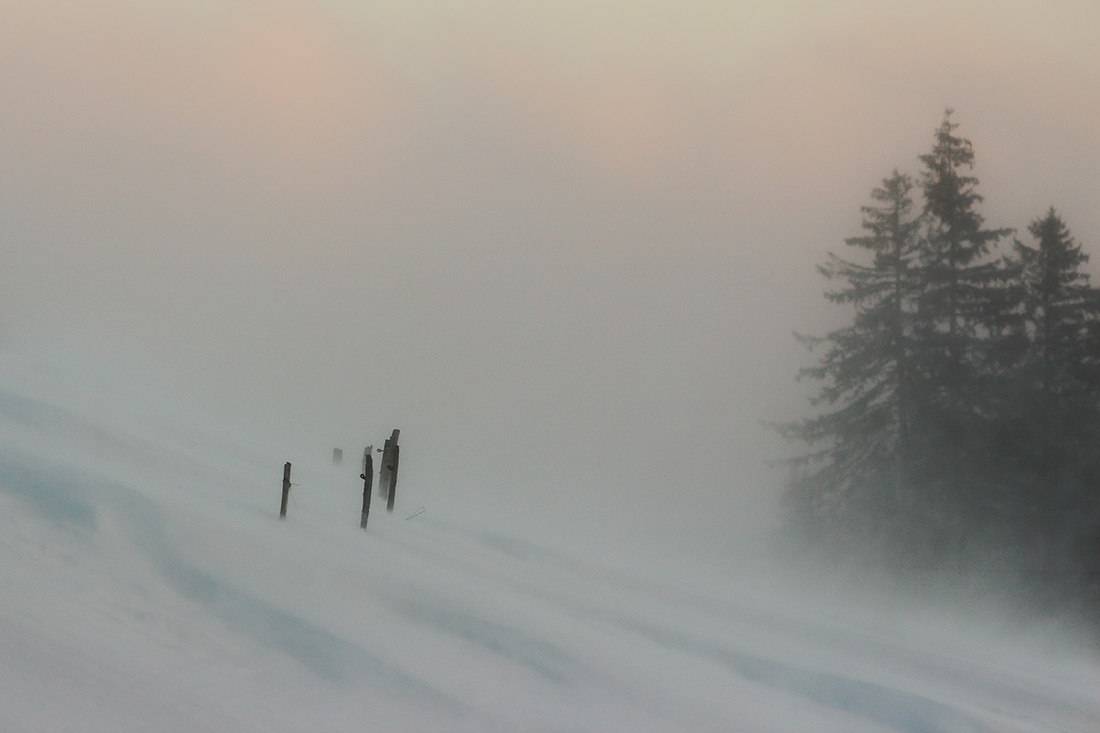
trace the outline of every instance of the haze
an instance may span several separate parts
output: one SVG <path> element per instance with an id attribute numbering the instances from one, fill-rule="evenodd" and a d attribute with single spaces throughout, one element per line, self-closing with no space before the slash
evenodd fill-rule
<path id="1" fill-rule="evenodd" d="M 825 307 L 814 265 L 857 231 L 869 191 L 895 167 L 914 173 L 946 106 L 955 107 L 961 133 L 973 140 L 990 224 L 1021 228 L 1053 203 L 1095 260 L 1100 236 L 1100 6 L 1087 2 L 791 2 L 725 4 L 705 2 L 432 3 L 274 2 L 11 1 L 0 3 L 0 318 L 4 349 L 61 351 L 114 368 L 121 363 L 206 408 L 292 438 L 318 454 L 340 445 L 349 455 L 402 429 L 402 486 L 416 503 L 519 508 L 574 526 L 593 522 L 627 534 L 684 539 L 725 549 L 768 526 L 784 476 L 764 466 L 788 448 L 759 422 L 797 417 L 807 408 L 794 374 L 807 358 L 789 334 L 820 331 L 841 316 Z"/>

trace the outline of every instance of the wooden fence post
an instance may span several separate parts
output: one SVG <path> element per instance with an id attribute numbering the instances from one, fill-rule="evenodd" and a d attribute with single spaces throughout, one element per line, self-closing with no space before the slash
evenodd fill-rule
<path id="1" fill-rule="evenodd" d="M 389 485 L 390 479 L 389 458 L 392 452 L 392 438 L 387 438 L 384 442 L 384 448 L 381 450 L 382 456 L 380 460 L 379 475 L 379 481 L 377 491 L 380 498 L 384 499 L 388 499 Z"/>
<path id="2" fill-rule="evenodd" d="M 290 480 L 291 468 L 291 462 L 286 462 L 284 468 L 282 491 L 282 495 L 280 513 L 280 519 L 286 518 L 289 493 L 291 484 Z"/>
<path id="3" fill-rule="evenodd" d="M 387 511 L 392 513 L 394 506 L 399 452 L 398 441 L 400 430 L 394 429 L 390 438 L 385 441 L 382 458 L 382 462 L 379 474 L 379 495 L 387 498 Z"/>
<path id="4" fill-rule="evenodd" d="M 391 476 L 388 494 L 387 511 L 392 513 L 394 509 L 398 472 L 399 456 L 399 447 L 394 436 L 392 448 L 392 453 Z M 397 432 L 395 429 L 394 433 L 396 437 Z"/>
<path id="5" fill-rule="evenodd" d="M 373 445 L 366 447 L 363 457 L 363 470 L 361 477 L 364 481 L 362 512 L 361 513 L 361 529 L 366 529 L 367 527 L 371 498 L 371 493 L 373 478 Z"/>

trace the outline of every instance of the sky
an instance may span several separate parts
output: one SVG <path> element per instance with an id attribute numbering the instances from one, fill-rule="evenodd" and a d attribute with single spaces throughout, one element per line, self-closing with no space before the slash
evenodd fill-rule
<path id="1" fill-rule="evenodd" d="M 987 222 L 1020 230 L 1053 203 L 1088 253 L 1100 245 L 1100 5 L 1080 2 L 754 2 L 589 0 L 552 3 L 281 1 L 0 0 L 0 349 L 60 349 L 129 390 L 145 389 L 121 364 L 197 405 L 295 439 L 301 451 L 360 450 L 402 429 L 402 487 L 423 504 L 462 503 L 480 512 L 506 505 L 578 525 L 731 548 L 770 525 L 785 474 L 765 464 L 789 449 L 760 423 L 805 415 L 807 388 L 793 379 L 808 359 L 791 332 L 820 333 L 844 317 L 825 305 L 814 265 L 859 231 L 859 207 L 894 168 L 915 173 L 947 106 L 974 144 Z"/>

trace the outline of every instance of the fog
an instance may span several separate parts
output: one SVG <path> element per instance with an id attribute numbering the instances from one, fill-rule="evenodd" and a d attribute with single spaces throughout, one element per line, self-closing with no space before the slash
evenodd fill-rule
<path id="1" fill-rule="evenodd" d="M 789 449 L 760 422 L 799 417 L 806 393 L 792 378 L 806 358 L 790 331 L 818 332 L 843 316 L 825 307 L 814 265 L 859 229 L 859 205 L 894 167 L 914 172 L 947 105 L 974 144 L 989 223 L 1021 228 L 1054 203 L 1086 250 L 1095 253 L 1100 231 L 1100 51 L 1086 31 L 1100 27 L 1100 11 L 1086 3 L 927 3 L 781 3 L 722 12 L 705 3 L 577 3 L 537 9 L 505 3 L 451 3 L 413 12 L 403 4 L 200 2 L 0 2 L 0 321 L 4 350 L 66 354 L 106 373 L 126 368 L 175 395 L 323 455 L 339 445 L 350 456 L 402 429 L 402 487 L 423 503 L 518 509 L 574 527 L 733 549 L 768 529 L 784 476 L 764 465 Z"/>
<path id="2" fill-rule="evenodd" d="M 133 375 L 40 353 L 0 356 L 0 700 L 0 728 L 6 731 L 600 731 L 770 731 L 818 733 L 1095 732 L 1100 726 L 1100 668 L 1096 663 L 1095 630 L 1071 618 L 1013 619 L 1001 603 L 946 587 L 886 594 L 865 578 L 810 577 L 683 547 L 625 545 L 540 516 L 472 514 L 438 504 L 415 509 L 424 492 L 416 485 L 399 486 L 395 512 L 376 501 L 365 532 L 360 528 L 361 484 L 354 459 L 335 467 L 326 454 L 295 459 L 286 518 L 279 520 L 279 477 L 288 446 L 249 433 L 164 396 Z"/>

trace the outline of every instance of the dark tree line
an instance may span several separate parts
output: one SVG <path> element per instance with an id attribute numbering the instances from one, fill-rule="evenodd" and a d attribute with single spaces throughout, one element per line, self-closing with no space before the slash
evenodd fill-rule
<path id="1" fill-rule="evenodd" d="M 871 192 L 871 203 L 863 208 L 863 234 L 845 241 L 855 251 L 850 258 L 831 254 L 818 269 L 832 285 L 825 298 L 852 309 L 849 324 L 821 337 L 797 337 L 821 356 L 801 376 L 817 382 L 814 417 L 780 426 L 781 433 L 810 447 L 795 460 L 786 499 L 789 515 L 804 537 L 839 554 L 880 560 L 902 571 L 995 565 L 1082 588 L 1090 587 L 1100 566 L 1100 294 L 1082 269 L 1088 259 L 1053 206 L 1031 223 L 1023 241 L 1011 229 L 987 227 L 979 211 L 978 180 L 970 174 L 975 159 L 970 141 L 959 136 L 948 110 L 916 179 L 896 171 Z"/>

